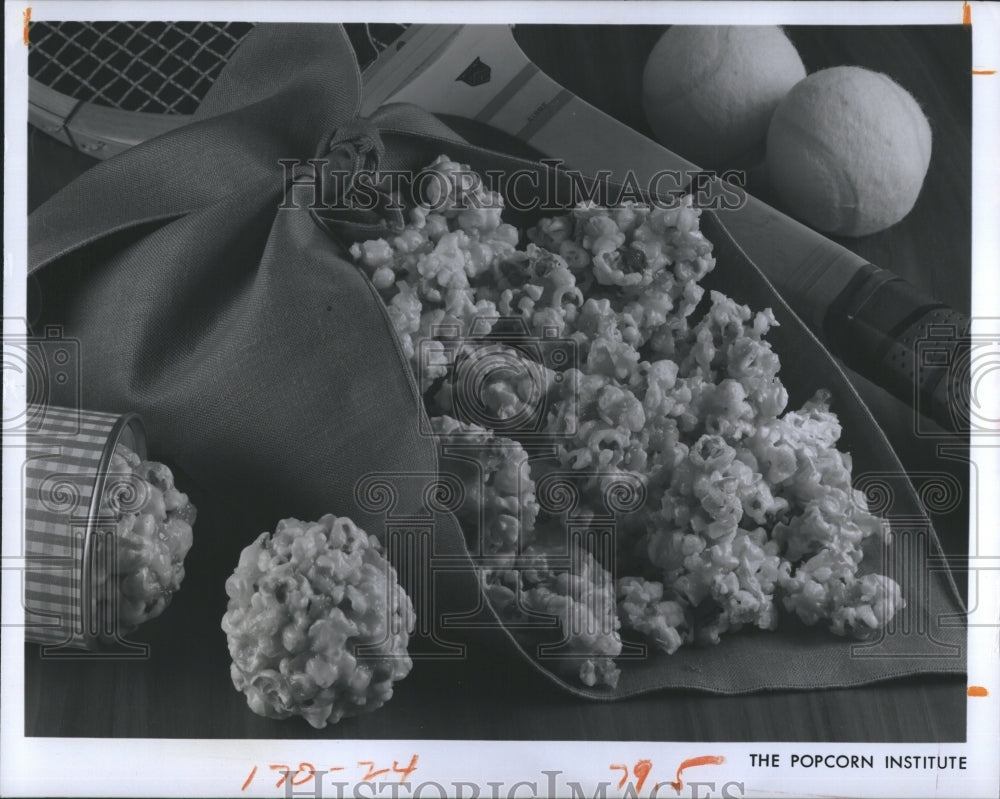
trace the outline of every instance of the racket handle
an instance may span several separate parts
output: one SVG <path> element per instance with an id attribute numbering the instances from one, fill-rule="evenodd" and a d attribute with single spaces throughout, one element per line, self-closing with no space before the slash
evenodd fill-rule
<path id="1" fill-rule="evenodd" d="M 970 395 L 959 382 L 968 377 L 967 363 L 970 355 L 969 317 L 923 294 L 903 279 L 886 270 L 867 264 L 861 268 L 831 304 L 823 321 L 823 336 L 829 348 L 851 368 L 884 388 L 948 430 L 955 429 L 968 410 L 956 407 L 956 403 L 966 401 Z"/>

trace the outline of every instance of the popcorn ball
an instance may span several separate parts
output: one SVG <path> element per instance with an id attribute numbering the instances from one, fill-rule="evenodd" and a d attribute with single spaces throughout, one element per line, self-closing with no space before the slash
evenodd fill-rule
<path id="1" fill-rule="evenodd" d="M 237 567 L 226 583 L 228 607 L 222 621 L 232 659 L 231 675 L 235 688 L 245 693 L 249 707 L 261 716 L 280 719 L 299 714 L 315 728 L 379 708 L 392 697 L 394 682 L 405 677 L 413 665 L 406 648 L 416 619 L 410 600 L 398 583 L 395 570 L 382 556 L 377 538 L 369 536 L 348 518 L 326 515 L 312 523 L 289 519 L 279 522 L 273 534 L 264 533 L 243 550 Z"/>
<path id="2" fill-rule="evenodd" d="M 711 244 L 699 230 L 699 211 L 688 196 L 669 207 L 581 205 L 562 215 L 543 218 L 526 231 L 527 245 L 519 247 L 517 230 L 501 221 L 502 199 L 469 177 L 470 170 L 441 155 L 429 168 L 441 178 L 434 200 L 413 210 L 406 226 L 390 238 L 355 245 L 350 251 L 381 294 L 424 393 L 424 402 L 444 446 L 464 441 L 466 498 L 459 514 L 487 594 L 504 617 L 523 622 L 540 614 L 558 618 L 567 647 L 580 661 L 570 672 L 587 685 L 615 685 L 622 633 L 650 642 L 657 651 L 672 655 L 682 646 L 719 643 L 723 636 L 747 628 L 775 630 L 788 615 L 846 636 L 872 637 L 904 606 L 900 587 L 887 576 L 866 573 L 865 546 L 891 538 L 887 523 L 869 511 L 863 494 L 852 489 L 851 455 L 836 448 L 842 430 L 825 391 L 792 411 L 767 334 L 778 323 L 771 309 L 754 310 L 715 290 L 707 294 L 699 282 L 716 266 Z M 579 495 L 576 513 L 615 521 L 616 575 L 590 552 L 554 545 L 564 521 L 540 508 L 535 488 L 552 469 L 568 472 Z M 537 344 L 554 335 L 572 347 L 577 357 L 553 364 L 504 339 L 504 330 L 513 321 Z M 624 478 L 643 489 L 646 502 L 628 514 L 608 507 L 609 491 Z M 579 633 L 584 620 L 601 634 Z M 529 450 L 540 447 L 549 455 L 528 458 Z"/>
<path id="3" fill-rule="evenodd" d="M 172 470 L 160 463 L 144 460 L 120 442 L 110 460 L 104 500 L 117 517 L 115 528 L 116 558 L 114 573 L 105 577 L 115 582 L 119 632 L 128 632 L 163 613 L 185 577 L 184 560 L 193 543 L 192 527 L 197 512 L 186 495 L 175 488 Z"/>

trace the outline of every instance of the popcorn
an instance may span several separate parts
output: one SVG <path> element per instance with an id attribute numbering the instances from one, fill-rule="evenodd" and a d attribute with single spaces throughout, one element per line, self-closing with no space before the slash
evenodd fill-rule
<path id="1" fill-rule="evenodd" d="M 572 546 L 567 550 L 565 541 L 531 547 L 508 569 L 483 571 L 483 580 L 486 593 L 502 618 L 521 620 L 540 615 L 555 616 L 563 638 L 551 660 L 561 671 L 575 676 L 587 686 L 604 685 L 614 688 L 621 674 L 612 659 L 621 653 L 620 622 L 617 616 L 613 579 L 588 551 Z"/>
<path id="2" fill-rule="evenodd" d="M 464 501 L 456 514 L 470 540 L 469 547 L 471 551 L 496 563 L 498 558 L 510 562 L 516 554 L 531 544 L 538 510 L 534 492 L 535 484 L 531 477 L 527 452 L 516 442 L 493 435 L 489 430 L 445 416 L 432 418 L 431 423 L 443 451 L 449 445 L 458 450 L 458 457 L 446 459 L 447 469 L 457 474 L 464 484 Z"/>
<path id="3" fill-rule="evenodd" d="M 166 465 L 152 461 L 142 461 L 139 456 L 119 442 L 109 464 L 110 497 L 104 497 L 117 517 L 115 528 L 116 562 L 112 574 L 98 576 L 116 582 L 118 623 L 121 632 L 129 632 L 148 620 L 157 617 L 165 610 L 180 587 L 185 575 L 184 560 L 193 543 L 192 527 L 197 513 L 186 494 L 176 490 L 172 472 Z M 141 500 L 142 506 L 133 506 Z"/>
<path id="4" fill-rule="evenodd" d="M 394 568 L 381 556 L 379 543 L 347 519 L 327 515 L 312 524 L 289 518 L 278 523 L 274 534 L 263 533 L 241 553 L 238 567 L 225 583 L 229 602 L 222 624 L 233 661 L 230 672 L 235 687 L 245 693 L 249 707 L 257 714 L 277 719 L 300 715 L 316 728 L 381 707 L 393 695 L 393 683 L 405 677 L 413 665 L 406 648 L 415 620 L 411 602 L 397 582 Z"/>
<path id="5" fill-rule="evenodd" d="M 544 218 L 526 232 L 529 244 L 519 250 L 517 230 L 501 221 L 502 201 L 444 155 L 428 167 L 442 177 L 429 204 L 412 211 L 408 227 L 389 238 L 353 246 L 351 252 L 384 298 L 405 352 L 420 375 L 426 405 L 442 443 L 466 442 L 482 476 L 464 473 L 468 495 L 458 515 L 467 530 L 481 535 L 481 577 L 494 605 L 512 618 L 527 618 L 535 611 L 555 616 L 566 630 L 586 619 L 607 621 L 590 602 L 610 598 L 615 623 L 599 636 L 569 634 L 567 646 L 584 659 L 572 672 L 587 685 L 615 683 L 617 671 L 611 659 L 621 650 L 616 624 L 643 636 L 666 654 L 693 643 L 717 643 L 724 633 L 748 626 L 774 630 L 786 612 L 809 624 L 825 622 L 834 633 L 870 637 L 904 605 L 898 584 L 880 575 L 859 575 L 869 538 L 889 539 L 889 530 L 851 486 L 851 456 L 837 449 L 841 428 L 823 391 L 797 410 L 786 411 L 789 396 L 779 377 L 780 360 L 765 337 L 778 322 L 770 309 L 756 311 L 715 290 L 706 297 L 700 282 L 715 266 L 711 244 L 699 230 L 699 211 L 688 196 L 666 209 L 631 203 L 612 210 L 585 203 L 564 215 Z M 571 472 L 580 494 L 578 513 L 607 513 L 605 491 L 621 476 L 645 488 L 646 504 L 630 514 L 615 513 L 619 562 L 630 571 L 613 576 L 589 553 L 577 553 L 582 573 L 562 564 L 536 524 L 548 529 L 557 520 L 539 510 L 533 489 L 548 468 Z M 520 324 L 531 341 L 553 334 L 576 346 L 576 362 L 552 365 L 505 341 L 499 317 Z M 556 458 L 530 458 L 522 446 L 542 435 Z M 471 391 L 485 428 L 459 419 Z M 533 420 L 522 430 L 500 426 L 521 418 Z"/>
<path id="6" fill-rule="evenodd" d="M 617 582 L 618 610 L 623 627 L 640 633 L 650 639 L 656 648 L 668 654 L 673 654 L 683 644 L 694 640 L 689 614 L 680 602 L 663 599 L 664 588 L 661 583 L 636 577 L 624 577 Z"/>
<path id="7" fill-rule="evenodd" d="M 844 634 L 848 632 L 859 638 L 869 638 L 877 635 L 904 605 L 900 587 L 893 581 L 883 575 L 867 574 L 854 582 L 844 603 L 834 608 L 831 617 L 830 629 L 837 634 Z"/>

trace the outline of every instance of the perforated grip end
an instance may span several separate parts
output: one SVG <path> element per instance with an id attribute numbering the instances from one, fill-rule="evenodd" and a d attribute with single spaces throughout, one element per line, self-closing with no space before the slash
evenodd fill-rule
<path id="1" fill-rule="evenodd" d="M 886 389 L 947 429 L 956 428 L 956 418 L 964 418 L 966 413 L 954 404 L 968 400 L 968 391 L 959 383 L 968 376 L 968 371 L 958 366 L 968 362 L 970 345 L 968 317 L 924 295 L 898 276 L 869 264 L 862 267 L 828 309 L 823 322 L 823 332 L 830 349 L 853 369 Z"/>

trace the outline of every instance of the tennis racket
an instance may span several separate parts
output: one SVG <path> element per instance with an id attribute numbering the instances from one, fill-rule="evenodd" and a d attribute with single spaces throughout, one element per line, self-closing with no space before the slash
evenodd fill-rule
<path id="1" fill-rule="evenodd" d="M 28 63 L 29 83 L 29 122 L 49 135 L 93 157 L 104 160 L 146 140 L 187 124 L 212 84 L 254 25 L 246 22 L 82 22 L 77 21 L 37 22 L 30 23 Z M 393 24 L 354 24 L 345 26 L 360 64 L 368 64 L 407 27 Z"/>

